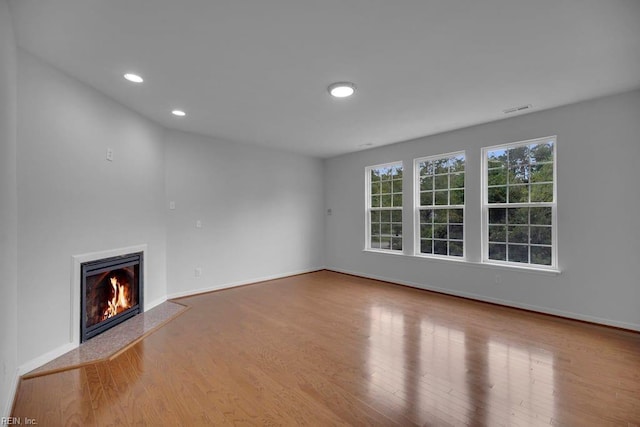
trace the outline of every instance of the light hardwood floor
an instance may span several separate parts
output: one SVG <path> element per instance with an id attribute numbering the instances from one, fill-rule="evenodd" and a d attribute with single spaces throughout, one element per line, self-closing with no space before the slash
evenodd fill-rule
<path id="1" fill-rule="evenodd" d="M 115 425 L 186 426 L 235 424 L 240 425 L 449 425 L 526 426 L 549 425 L 575 426 L 640 425 L 640 334 L 486 304 L 332 272 L 323 271 L 180 299 L 191 309 L 112 360 L 63 372 L 20 381 L 13 416 L 34 418 L 40 426 L 75 425 Z"/>

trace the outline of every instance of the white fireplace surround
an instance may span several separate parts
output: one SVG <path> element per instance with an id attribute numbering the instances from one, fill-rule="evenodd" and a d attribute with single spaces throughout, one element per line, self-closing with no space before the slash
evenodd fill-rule
<path id="1" fill-rule="evenodd" d="M 124 255 L 141 252 L 143 253 L 143 278 L 147 278 L 147 243 L 139 245 L 90 253 L 77 255 L 72 255 L 71 294 L 71 304 L 70 335 L 70 342 L 74 348 L 79 346 L 80 342 L 80 318 L 81 314 L 80 305 L 81 279 L 81 264 L 87 262 Z M 152 306 L 148 304 L 144 304 L 143 311 L 148 311 Z M 143 283 L 143 292 L 146 293 L 146 287 Z M 146 301 L 146 295 L 143 293 L 144 301 Z"/>

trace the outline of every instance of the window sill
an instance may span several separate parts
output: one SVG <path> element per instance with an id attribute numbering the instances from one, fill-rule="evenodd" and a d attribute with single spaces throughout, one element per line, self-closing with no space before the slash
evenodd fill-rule
<path id="1" fill-rule="evenodd" d="M 441 263 L 456 264 L 461 264 L 476 268 L 512 271 L 517 271 L 525 273 L 538 274 L 550 276 L 557 276 L 563 272 L 558 269 L 538 268 L 526 266 L 511 265 L 498 263 L 482 262 L 471 261 L 461 258 L 447 258 L 434 256 L 416 255 L 408 255 L 399 251 L 364 249 L 363 252 L 391 255 L 398 257 L 403 257 L 422 261 L 425 260 Z"/>
<path id="2" fill-rule="evenodd" d="M 543 274 L 551 276 L 556 276 L 561 275 L 562 271 L 558 269 L 544 268 L 538 268 L 530 266 L 524 266 L 487 262 L 480 262 L 472 263 L 484 267 L 495 269 L 499 269 L 511 271 L 518 271 L 529 272 L 537 274 Z"/>
<path id="3" fill-rule="evenodd" d="M 363 249 L 363 252 L 367 252 L 374 253 L 390 255 L 399 256 L 406 256 L 402 251 L 396 250 L 392 250 L 372 249 Z"/>

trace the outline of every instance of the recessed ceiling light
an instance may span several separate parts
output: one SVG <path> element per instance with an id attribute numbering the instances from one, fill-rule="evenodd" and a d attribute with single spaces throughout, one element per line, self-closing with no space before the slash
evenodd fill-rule
<path id="1" fill-rule="evenodd" d="M 128 74 L 124 74 L 124 78 L 128 80 L 129 81 L 136 83 L 141 83 L 144 81 L 142 77 L 136 74 L 130 73 L 126 73 Z"/>
<path id="2" fill-rule="evenodd" d="M 348 97 L 354 94 L 356 87 L 354 83 L 348 82 L 338 82 L 330 85 L 328 88 L 329 93 L 334 97 L 339 98 L 343 98 Z"/>
<path id="3" fill-rule="evenodd" d="M 186 113 L 184 111 L 175 109 L 177 110 L 175 110 L 172 111 L 172 114 L 176 116 L 182 117 L 186 116 Z"/>

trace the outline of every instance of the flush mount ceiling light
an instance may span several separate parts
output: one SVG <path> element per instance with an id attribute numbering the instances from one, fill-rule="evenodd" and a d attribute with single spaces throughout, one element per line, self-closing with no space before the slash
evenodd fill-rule
<path id="1" fill-rule="evenodd" d="M 186 116 L 186 113 L 184 111 L 175 109 L 177 110 L 172 110 L 172 112 L 171 113 L 176 116 L 182 117 Z"/>
<path id="2" fill-rule="evenodd" d="M 128 74 L 124 74 L 124 78 L 129 81 L 136 83 L 141 83 L 144 81 L 142 77 L 136 74 L 130 73 L 126 73 Z"/>
<path id="3" fill-rule="evenodd" d="M 354 94 L 356 87 L 354 83 L 348 82 L 338 82 L 331 84 L 328 88 L 329 93 L 334 97 L 339 98 L 343 98 L 351 96 Z"/>

